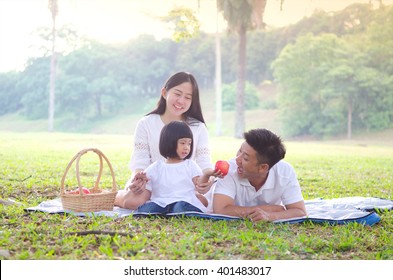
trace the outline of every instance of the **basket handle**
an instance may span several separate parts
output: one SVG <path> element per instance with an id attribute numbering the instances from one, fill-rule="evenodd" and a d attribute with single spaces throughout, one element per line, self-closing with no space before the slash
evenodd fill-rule
<path id="1" fill-rule="evenodd" d="M 112 192 L 116 191 L 117 187 L 116 185 L 114 172 L 112 166 L 109 161 L 107 157 L 98 149 L 94 148 L 87 148 L 89 149 L 84 149 L 77 153 L 72 159 L 67 166 L 62 178 L 61 183 L 61 194 L 62 196 L 65 192 L 64 184 L 66 176 L 70 168 L 75 160 L 76 160 L 76 174 L 79 190 L 79 195 L 84 195 L 83 191 L 82 190 L 82 186 L 80 181 L 79 168 L 79 163 L 81 156 L 85 154 L 90 151 L 94 152 L 99 156 L 100 164 L 99 172 L 93 189 L 97 189 L 101 178 L 103 167 L 103 162 L 102 158 L 104 158 L 110 170 L 112 178 Z"/>

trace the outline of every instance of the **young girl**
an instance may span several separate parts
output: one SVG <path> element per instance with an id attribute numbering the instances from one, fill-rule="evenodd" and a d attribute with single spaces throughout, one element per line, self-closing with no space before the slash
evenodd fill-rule
<path id="1" fill-rule="evenodd" d="M 156 161 L 143 171 L 138 173 L 135 179 L 132 183 L 143 187 L 143 191 L 139 193 L 128 191 L 124 200 L 124 208 L 137 209 L 136 212 L 155 213 L 176 213 L 188 211 L 206 212 L 207 201 L 204 196 L 196 192 L 195 184 L 207 182 L 211 176 L 222 176 L 221 172 L 208 169 L 203 172 L 199 166 L 191 159 L 193 147 L 193 135 L 191 129 L 186 123 L 179 121 L 173 121 L 164 126 L 160 134 L 159 149 L 160 153 L 166 159 Z"/>

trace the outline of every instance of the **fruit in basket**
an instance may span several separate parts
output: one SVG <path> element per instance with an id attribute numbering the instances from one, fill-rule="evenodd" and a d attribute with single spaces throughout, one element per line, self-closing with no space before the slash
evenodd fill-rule
<path id="1" fill-rule="evenodd" d="M 91 192 L 86 187 L 82 187 L 82 192 L 85 194 L 90 194 Z M 68 192 L 70 194 L 78 194 L 80 193 L 79 186 L 78 188 L 72 191 Z"/>
<path id="2" fill-rule="evenodd" d="M 223 160 L 220 160 L 216 162 L 215 166 L 215 170 L 217 170 L 221 172 L 224 176 L 227 175 L 229 168 L 229 164 L 228 162 Z"/>

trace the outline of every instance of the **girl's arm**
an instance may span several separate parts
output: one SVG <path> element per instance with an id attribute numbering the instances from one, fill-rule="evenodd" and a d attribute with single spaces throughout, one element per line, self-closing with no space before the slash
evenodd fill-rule
<path id="1" fill-rule="evenodd" d="M 211 185 L 209 181 L 210 178 L 213 177 L 220 177 L 220 178 L 224 177 L 224 176 L 221 171 L 217 170 L 209 169 L 205 169 L 202 175 L 198 177 L 196 181 L 194 181 L 194 183 L 196 186 L 197 191 L 200 193 L 207 193 L 209 190 Z M 206 185 L 209 185 L 209 189 L 205 188 Z"/>
<path id="2" fill-rule="evenodd" d="M 214 176 L 215 173 L 213 169 L 206 169 L 204 170 L 202 175 L 198 177 L 197 184 L 198 185 L 203 184 L 208 182 L 210 177 L 213 176 Z"/>

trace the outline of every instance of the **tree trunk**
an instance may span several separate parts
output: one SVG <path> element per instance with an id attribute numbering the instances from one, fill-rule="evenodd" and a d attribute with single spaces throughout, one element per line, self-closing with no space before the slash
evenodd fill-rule
<path id="1" fill-rule="evenodd" d="M 49 97 L 48 112 L 48 132 L 54 132 L 54 125 L 55 105 L 55 88 L 56 72 L 56 68 L 57 60 L 55 51 L 56 33 L 56 18 L 58 11 L 57 0 L 49 0 L 48 7 L 52 15 L 52 43 L 50 71 Z"/>
<path id="2" fill-rule="evenodd" d="M 221 55 L 220 36 L 218 15 L 219 15 L 218 11 L 217 9 L 216 34 L 216 46 L 215 51 L 216 59 L 215 78 L 216 100 L 216 136 L 221 136 L 222 134 L 222 87 L 221 89 L 222 82 L 221 59 Z"/>
<path id="3" fill-rule="evenodd" d="M 96 95 L 95 93 L 96 101 L 96 115 L 97 117 L 101 117 L 102 115 L 102 109 L 101 100 L 101 96 L 98 92 Z"/>
<path id="4" fill-rule="evenodd" d="M 245 96 L 244 92 L 245 88 L 245 79 L 246 57 L 246 35 L 247 31 L 246 27 L 242 25 L 239 30 L 239 35 L 238 64 L 237 85 L 236 104 L 235 127 L 235 138 L 242 138 L 243 134 L 245 130 L 245 104 L 244 100 Z"/>
<path id="5" fill-rule="evenodd" d="M 353 100 L 352 95 L 349 95 L 347 107 L 348 112 L 347 119 L 347 138 L 349 141 L 352 137 L 352 118 L 353 104 Z"/>
<path id="6" fill-rule="evenodd" d="M 48 128 L 49 132 L 53 132 L 54 130 L 54 125 L 55 103 L 55 90 L 56 68 L 56 63 L 55 44 L 56 30 L 55 25 L 55 21 L 53 21 L 52 32 L 52 52 L 50 68 L 50 80 L 49 97 L 48 118 Z"/>

